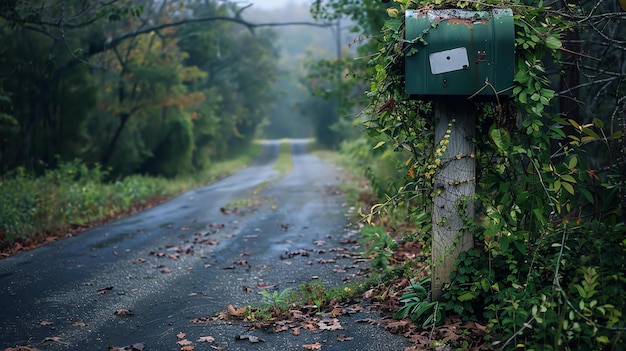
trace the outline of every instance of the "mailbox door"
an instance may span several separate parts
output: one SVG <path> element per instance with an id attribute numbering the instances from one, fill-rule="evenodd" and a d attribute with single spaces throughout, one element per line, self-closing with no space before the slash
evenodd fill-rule
<path id="1" fill-rule="evenodd" d="M 406 39 L 415 41 L 406 50 L 406 90 L 411 95 L 459 95 L 470 96 L 475 94 L 483 96 L 511 95 L 514 73 L 514 30 L 512 12 L 505 10 L 484 11 L 442 10 L 417 11 L 409 10 L 406 15 Z M 416 40 L 421 37 L 426 43 Z"/>

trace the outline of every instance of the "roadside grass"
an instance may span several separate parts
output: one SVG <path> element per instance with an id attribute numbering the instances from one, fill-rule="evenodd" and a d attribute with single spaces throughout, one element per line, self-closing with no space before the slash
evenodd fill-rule
<path id="1" fill-rule="evenodd" d="M 78 161 L 64 163 L 56 169 L 46 171 L 43 176 L 35 177 L 21 170 L 0 181 L 0 250 L 4 251 L 18 242 L 22 243 L 20 247 L 36 246 L 39 241 L 45 241 L 47 236 L 61 237 L 144 209 L 164 201 L 184 191 L 213 182 L 249 164 L 262 151 L 262 145 L 253 142 L 251 147 L 239 156 L 226 161 L 213 163 L 209 169 L 197 174 L 170 179 L 135 175 L 111 182 L 106 181 L 108 172 L 100 167 L 89 168 Z"/>
<path id="2" fill-rule="evenodd" d="M 293 169 L 293 162 L 291 152 L 291 145 L 289 139 L 282 139 L 280 143 L 278 156 L 275 164 L 274 169 L 278 171 L 282 175 L 283 175 L 289 172 Z"/>
<path id="3" fill-rule="evenodd" d="M 263 301 L 245 307 L 244 312 L 239 316 L 245 320 L 251 321 L 268 322 L 272 323 L 283 318 L 289 318 L 288 312 L 304 308 L 308 310 L 314 307 L 317 314 L 329 312 L 336 308 L 337 303 L 350 301 L 363 294 L 372 287 L 380 284 L 381 280 L 381 275 L 374 273 L 362 282 L 354 282 L 335 287 L 328 287 L 321 283 L 315 281 L 311 281 L 301 284 L 295 289 L 288 288 L 271 292 L 266 290 L 259 292 Z"/>
<path id="4" fill-rule="evenodd" d="M 268 180 L 257 185 L 253 190 L 251 196 L 236 199 L 228 202 L 224 207 L 224 211 L 235 211 L 239 209 L 253 207 L 272 200 L 266 197 L 260 197 L 258 196 L 266 185 L 268 184 Z M 293 164 L 289 139 L 282 139 L 280 143 L 277 159 L 273 167 L 274 170 L 278 171 L 281 176 L 289 172 L 293 169 Z M 258 145 L 262 145 L 263 141 L 258 141 Z"/>

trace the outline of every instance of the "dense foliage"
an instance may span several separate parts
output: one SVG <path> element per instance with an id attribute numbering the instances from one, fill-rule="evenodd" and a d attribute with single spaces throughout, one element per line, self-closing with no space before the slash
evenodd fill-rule
<path id="1" fill-rule="evenodd" d="M 63 162 L 78 158 L 91 165 L 99 163 L 114 176 L 143 173 L 170 177 L 205 168 L 213 161 L 231 155 L 246 147 L 256 135 L 270 108 L 278 54 L 273 31 L 252 27 L 240 18 L 241 10 L 236 4 L 212 0 L 184 2 L 115 0 L 111 2 L 63 0 L 39 7 L 39 1 L 7 1 L 0 8 L 0 175 L 21 167 L 41 173 Z"/>
<path id="2" fill-rule="evenodd" d="M 37 176 L 20 169 L 10 177 L 0 182 L 0 250 L 11 253 L 34 247 L 43 242 L 54 240 L 150 207 L 191 188 L 201 186 L 225 176 L 250 163 L 261 151 L 262 146 L 256 142 L 247 150 L 239 155 L 228 160 L 215 162 L 209 170 L 171 179 L 160 177 L 132 175 L 111 182 L 108 171 L 99 166 L 89 167 L 79 160 L 67 162 L 58 162 L 56 169 L 49 169 Z"/>
<path id="3" fill-rule="evenodd" d="M 386 184 L 386 209 L 401 208 L 407 211 L 409 220 L 417 229 L 406 240 L 421 239 L 429 244 L 434 173 L 455 155 L 445 153 L 446 138 L 435 141 L 432 104 L 427 100 L 410 100 L 404 90 L 404 58 L 412 43 L 403 37 L 404 25 L 403 18 L 405 9 L 460 8 L 472 10 L 487 10 L 497 7 L 512 7 L 515 18 L 516 66 L 512 99 L 495 103 L 475 103 L 475 116 L 478 130 L 475 142 L 476 176 L 476 196 L 470 200 L 476 205 L 477 218 L 465 218 L 465 226 L 474 236 L 477 245 L 458 258 L 452 281 L 436 311 L 422 290 L 406 301 L 415 305 L 400 311 L 421 324 L 444 320 L 432 315 L 441 311 L 484 324 L 491 338 L 491 347 L 501 349 L 520 347 L 530 350 L 616 350 L 625 348 L 626 278 L 626 184 L 626 100 L 624 44 L 623 13 L 616 2 L 575 1 L 485 1 L 398 0 L 386 5 L 368 1 L 334 0 L 326 2 L 325 11 L 352 14 L 355 9 L 376 7 L 378 13 L 369 17 L 367 11 L 359 12 L 359 23 L 366 23 L 386 12 L 389 17 L 378 34 L 365 25 L 360 28 L 367 34 L 374 34 L 377 51 L 369 57 L 371 84 L 368 94 L 371 107 L 361 115 L 367 134 L 375 137 L 374 148 L 386 147 L 397 152 L 404 177 Z"/>

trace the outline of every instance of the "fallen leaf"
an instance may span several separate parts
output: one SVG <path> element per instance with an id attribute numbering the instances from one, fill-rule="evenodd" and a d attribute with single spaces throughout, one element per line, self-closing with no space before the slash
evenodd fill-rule
<path id="1" fill-rule="evenodd" d="M 319 330 L 330 330 L 328 331 L 342 330 L 344 329 L 337 318 L 333 318 L 332 320 L 323 320 L 319 322 L 318 323 Z"/>
<path id="2" fill-rule="evenodd" d="M 168 274 L 172 272 L 173 271 L 167 268 L 164 269 L 163 269 L 160 271 L 164 274 Z"/>
<path id="3" fill-rule="evenodd" d="M 177 342 L 177 345 L 182 346 L 180 347 L 185 346 L 192 345 L 192 343 L 191 341 L 186 339 L 182 339 Z M 185 334 L 183 333 L 182 333 L 180 334 Z"/>
<path id="4" fill-rule="evenodd" d="M 300 334 L 300 328 L 294 328 L 292 332 L 293 335 L 295 336 L 299 336 Z"/>
<path id="5" fill-rule="evenodd" d="M 53 326 L 54 324 L 53 322 L 47 321 L 42 321 L 38 324 L 41 326 Z"/>
<path id="6" fill-rule="evenodd" d="M 115 315 L 126 316 L 133 315 L 133 312 L 131 310 L 125 309 L 119 309 L 114 312 Z"/>
<path id="7" fill-rule="evenodd" d="M 216 350 L 221 351 L 223 348 L 220 346 L 212 346 L 210 347 Z"/>
<path id="8" fill-rule="evenodd" d="M 147 260 L 144 258 L 138 258 L 134 260 L 133 263 L 138 264 L 145 263 Z"/>
<path id="9" fill-rule="evenodd" d="M 228 308 L 228 312 L 231 316 L 236 317 L 240 317 L 245 312 L 246 308 L 244 307 L 236 308 L 229 304 Z"/>
<path id="10" fill-rule="evenodd" d="M 113 289 L 113 286 L 110 286 L 97 290 L 97 293 L 103 295 L 101 294 L 105 294 L 108 290 L 109 291 Z"/>
<path id="11" fill-rule="evenodd" d="M 319 330 L 318 326 L 315 324 L 310 322 L 303 325 L 301 326 L 305 329 L 313 331 Z"/>
<path id="12" fill-rule="evenodd" d="M 42 341 L 45 342 L 62 342 L 63 339 L 60 337 L 47 337 Z"/>
<path id="13" fill-rule="evenodd" d="M 244 285 L 243 287 L 242 285 L 243 291 L 250 293 L 254 292 L 254 289 L 250 287 Z"/>
<path id="14" fill-rule="evenodd" d="M 87 325 L 86 323 L 82 322 L 74 322 L 72 325 L 72 326 L 77 327 L 86 327 Z"/>
<path id="15" fill-rule="evenodd" d="M 14 348 L 10 348 L 12 347 L 6 348 L 5 347 L 4 351 L 41 351 L 40 349 L 34 348 L 27 346 L 17 346 Z"/>
<path id="16" fill-rule="evenodd" d="M 342 334 L 338 334 L 340 335 L 337 335 L 337 340 L 340 342 L 349 341 L 355 339 L 352 337 L 346 337 L 346 336 Z"/>
<path id="17" fill-rule="evenodd" d="M 262 282 L 260 282 L 255 285 L 260 289 L 272 289 L 277 287 L 277 285 L 272 285 Z"/>
<path id="18" fill-rule="evenodd" d="M 191 345 L 186 345 L 181 347 L 181 351 L 193 351 L 195 350 L 195 346 Z"/>
<path id="19" fill-rule="evenodd" d="M 180 332 L 176 335 L 178 339 L 183 339 L 186 335 L 185 333 L 181 332 Z"/>
<path id="20" fill-rule="evenodd" d="M 376 296 L 377 294 L 375 293 L 377 293 L 375 289 L 369 289 L 363 294 L 363 298 L 366 299 L 370 299 Z"/>
<path id="21" fill-rule="evenodd" d="M 250 343 L 255 343 L 264 342 L 265 340 L 255 336 L 251 335 L 238 335 L 234 337 L 237 340 L 249 340 Z"/>
<path id="22" fill-rule="evenodd" d="M 205 337 L 201 337 L 196 341 L 199 342 L 206 342 L 210 343 L 215 341 L 215 339 L 211 336 L 203 336 Z"/>
<path id="23" fill-rule="evenodd" d="M 307 350 L 321 350 L 322 346 L 323 345 L 318 342 L 317 343 L 311 344 L 306 344 L 302 345 L 303 348 Z"/>

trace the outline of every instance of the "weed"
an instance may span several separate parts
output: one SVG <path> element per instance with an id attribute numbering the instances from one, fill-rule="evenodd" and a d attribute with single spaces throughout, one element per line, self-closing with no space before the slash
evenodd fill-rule
<path id="1" fill-rule="evenodd" d="M 276 290 L 271 293 L 266 290 L 261 291 L 261 295 L 265 298 L 264 305 L 262 310 L 272 310 L 275 315 L 279 315 L 283 312 L 288 308 L 289 302 L 291 296 L 290 291 L 291 289 L 287 288 L 279 292 L 280 291 Z"/>
<path id="2" fill-rule="evenodd" d="M 412 279 L 410 281 L 410 285 L 405 289 L 405 293 L 401 296 L 400 301 L 403 305 L 394 315 L 394 318 L 398 319 L 402 319 L 408 316 L 414 323 L 421 325 L 425 327 L 429 325 L 438 324 L 443 321 L 443 314 L 437 301 L 431 301 L 430 291 L 423 287 L 425 285 L 429 286 L 430 282 L 430 276 L 419 281 Z"/>
<path id="3" fill-rule="evenodd" d="M 390 260 L 396 247 L 396 244 L 391 236 L 386 232 L 384 228 L 377 226 L 366 226 L 359 229 L 362 236 L 360 243 L 365 244 L 367 248 L 364 253 L 364 255 L 372 259 L 371 264 L 373 268 L 382 270 L 390 268 Z"/>

